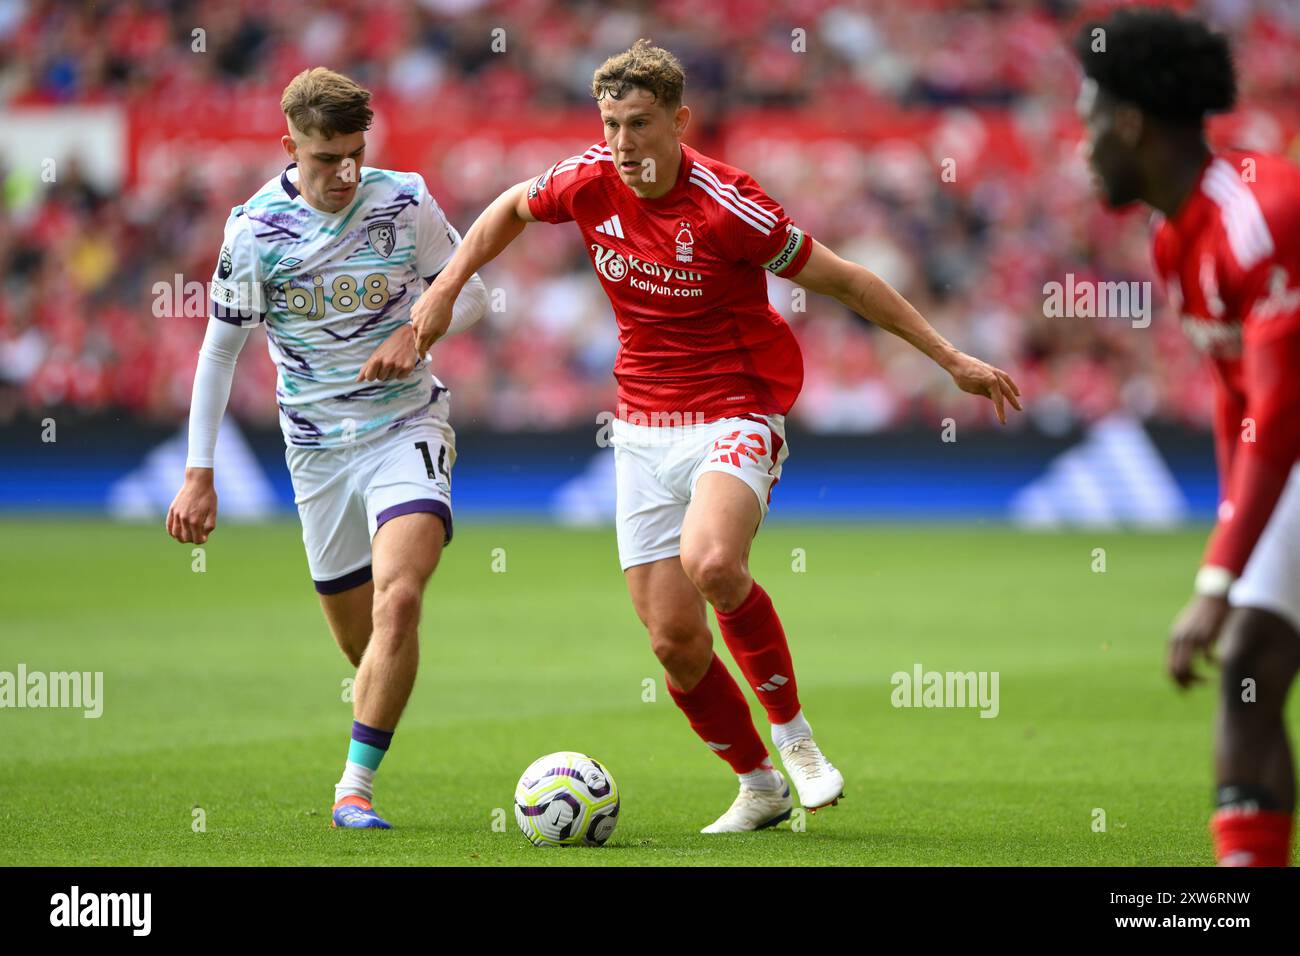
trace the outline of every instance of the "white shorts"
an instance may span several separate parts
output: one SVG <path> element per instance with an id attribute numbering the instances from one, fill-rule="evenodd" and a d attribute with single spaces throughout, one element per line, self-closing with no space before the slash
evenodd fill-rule
<path id="1" fill-rule="evenodd" d="M 1286 619 L 1296 630 L 1300 632 L 1300 465 L 1295 465 L 1292 470 L 1277 504 L 1239 579 L 1233 584 L 1229 594 L 1230 604 L 1235 607 L 1250 607 L 1268 610 Z"/>
<path id="2" fill-rule="evenodd" d="M 638 426 L 616 418 L 612 421 L 611 440 L 615 454 L 616 492 L 616 532 L 620 563 L 623 569 L 679 555 L 681 528 L 699 476 L 709 471 L 734 475 L 746 483 L 757 495 L 763 519 L 768 514 L 771 492 L 778 480 L 788 452 L 784 432 L 784 416 L 722 419 L 702 424 L 668 427 Z"/>
<path id="3" fill-rule="evenodd" d="M 319 594 L 334 594 L 363 584 L 371 579 L 371 541 L 378 528 L 390 519 L 409 513 L 426 512 L 438 515 L 444 523 L 447 544 L 453 535 L 449 477 L 455 460 L 454 432 L 445 418 L 448 399 L 445 392 L 431 410 L 433 417 L 417 419 L 348 445 L 328 448 L 287 447 L 286 456 L 303 529 L 303 536 L 310 572 Z"/>

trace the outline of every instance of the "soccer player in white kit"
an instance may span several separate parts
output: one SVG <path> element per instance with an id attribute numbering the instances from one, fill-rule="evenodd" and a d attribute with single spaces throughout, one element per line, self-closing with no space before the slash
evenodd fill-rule
<path id="1" fill-rule="evenodd" d="M 212 285 L 212 310 L 193 385 L 185 482 L 168 511 L 167 531 L 180 542 L 204 543 L 217 522 L 212 458 L 238 355 L 253 326 L 263 324 L 278 373 L 276 394 L 310 573 L 335 640 L 357 670 L 351 740 L 343 775 L 336 786 L 332 825 L 353 828 L 389 828 L 371 806 L 374 778 L 413 687 L 418 661 L 418 628 L 423 590 L 453 532 L 449 476 L 456 457 L 447 390 L 417 352 L 409 307 L 450 259 L 460 240 L 418 174 L 364 167 L 365 135 L 373 119 L 369 92 L 341 74 L 319 67 L 297 75 L 281 96 L 289 131 L 281 140 L 293 162 L 230 215 Z M 458 331 L 480 319 L 486 306 L 486 288 L 476 275 L 455 300 L 453 327 Z"/>

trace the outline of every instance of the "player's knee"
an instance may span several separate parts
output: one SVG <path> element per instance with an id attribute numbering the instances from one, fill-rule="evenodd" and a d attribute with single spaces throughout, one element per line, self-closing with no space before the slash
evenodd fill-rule
<path id="1" fill-rule="evenodd" d="M 724 611 L 732 609 L 742 599 L 748 580 L 748 572 L 739 557 L 717 548 L 708 548 L 682 555 L 682 563 L 687 575 L 700 593 L 714 606 Z"/>
<path id="2" fill-rule="evenodd" d="M 375 592 L 374 621 L 375 630 L 390 635 L 400 635 L 413 634 L 417 630 L 422 602 L 422 588 L 415 582 L 401 577 L 377 587 Z"/>
<path id="3" fill-rule="evenodd" d="M 702 633 L 697 622 L 666 622 L 650 627 L 649 632 L 652 651 L 666 671 L 674 675 L 698 669 L 702 661 L 706 668 L 712 652 L 711 640 L 706 627 Z"/>

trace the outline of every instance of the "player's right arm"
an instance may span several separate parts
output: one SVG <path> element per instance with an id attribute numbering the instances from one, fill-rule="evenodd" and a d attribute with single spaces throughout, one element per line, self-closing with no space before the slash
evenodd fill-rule
<path id="1" fill-rule="evenodd" d="M 214 483 L 214 454 L 218 431 L 228 401 L 238 356 L 251 330 L 215 317 L 210 318 L 206 335 L 200 351 L 193 389 L 189 421 L 189 447 L 184 482 L 169 508 L 166 521 L 168 533 L 179 542 L 204 543 L 216 525 L 217 499 Z"/>
<path id="2" fill-rule="evenodd" d="M 411 309 L 411 319 L 415 329 L 418 354 L 424 354 L 436 340 L 445 334 L 451 322 L 453 305 L 463 286 L 480 268 L 498 255 L 521 234 L 527 223 L 539 221 L 529 208 L 528 193 L 534 181 L 529 180 L 511 187 L 497 197 L 478 218 L 464 237 L 452 258 L 429 287 Z"/>
<path id="3" fill-rule="evenodd" d="M 228 401 L 237 359 L 253 327 L 264 319 L 265 310 L 252 234 L 247 217 L 233 213 L 228 221 L 218 265 L 211 284 L 212 293 L 211 314 L 196 369 L 189 420 L 189 442 L 184 483 L 169 508 L 166 520 L 167 533 L 180 542 L 204 543 L 216 526 L 217 500 L 214 483 L 214 454 L 220 423 Z"/>

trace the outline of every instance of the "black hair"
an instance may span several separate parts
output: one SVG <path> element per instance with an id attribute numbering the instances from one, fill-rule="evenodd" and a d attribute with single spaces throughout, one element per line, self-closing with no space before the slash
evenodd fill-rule
<path id="1" fill-rule="evenodd" d="M 1154 118 L 1173 123 L 1200 123 L 1206 114 L 1232 109 L 1238 91 L 1228 38 L 1211 30 L 1203 21 L 1162 8 L 1132 7 L 1118 10 L 1105 19 L 1086 24 L 1076 36 L 1075 51 L 1086 75 L 1096 81 L 1101 90 L 1119 99 L 1134 103 Z"/>

